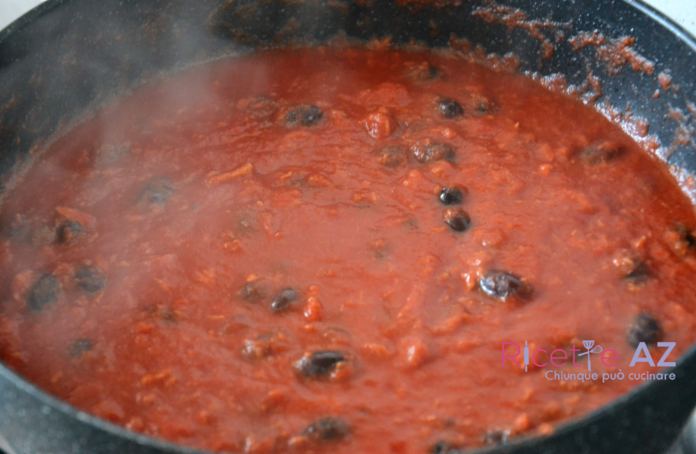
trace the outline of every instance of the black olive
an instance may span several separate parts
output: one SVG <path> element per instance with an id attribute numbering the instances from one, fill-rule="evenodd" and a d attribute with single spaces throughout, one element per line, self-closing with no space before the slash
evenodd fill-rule
<path id="1" fill-rule="evenodd" d="M 264 298 L 265 293 L 264 288 L 261 284 L 255 281 L 246 283 L 239 292 L 240 297 L 244 300 L 250 302 L 257 302 Z"/>
<path id="2" fill-rule="evenodd" d="M 334 417 L 325 417 L 316 421 L 305 429 L 304 434 L 310 439 L 316 441 L 331 441 L 340 440 L 350 433 L 350 426 L 342 419 Z"/>
<path id="3" fill-rule="evenodd" d="M 50 274 L 42 274 L 37 280 L 27 293 L 26 301 L 30 309 L 34 311 L 39 311 L 43 309 L 47 306 L 55 304 L 57 302 L 60 289 L 60 284 L 57 278 Z"/>
<path id="4" fill-rule="evenodd" d="M 298 297 L 297 292 L 292 288 L 288 287 L 280 291 L 272 301 L 270 305 L 273 312 L 279 312 L 284 310 L 290 306 Z"/>
<path id="5" fill-rule="evenodd" d="M 591 145 L 581 150 L 577 155 L 581 161 L 591 165 L 594 165 L 607 162 L 612 160 L 619 156 L 623 152 L 623 147 L 618 143 L 610 141 L 603 142 Z"/>
<path id="6" fill-rule="evenodd" d="M 166 307 L 160 310 L 160 317 L 167 322 L 171 322 L 174 323 L 178 321 L 178 317 L 175 311 L 168 307 Z"/>
<path id="7" fill-rule="evenodd" d="M 427 67 L 427 75 L 429 80 L 433 80 L 439 77 L 441 70 L 435 66 L 428 64 Z"/>
<path id="8" fill-rule="evenodd" d="M 167 177 L 161 177 L 153 180 L 144 188 L 139 197 L 139 204 L 144 206 L 153 205 L 160 207 L 163 207 L 168 199 L 174 194 L 175 187 L 172 181 Z"/>
<path id="9" fill-rule="evenodd" d="M 620 261 L 621 274 L 623 279 L 632 284 L 641 284 L 645 282 L 651 274 L 649 268 L 643 260 L 639 258 L 627 258 Z"/>
<path id="10" fill-rule="evenodd" d="M 79 268 L 75 274 L 75 285 L 84 293 L 92 294 L 102 291 L 105 287 L 107 283 L 107 278 L 103 271 L 97 268 L 85 265 Z"/>
<path id="11" fill-rule="evenodd" d="M 304 127 L 311 126 L 319 122 L 323 118 L 323 113 L 317 106 L 307 104 L 305 105 L 298 105 L 288 110 L 285 115 L 285 122 L 287 127 L 294 128 L 304 126 Z"/>
<path id="12" fill-rule="evenodd" d="M 506 444 L 510 434 L 510 430 L 492 429 L 487 431 L 483 438 L 485 443 L 491 445 L 501 445 Z"/>
<path id="13" fill-rule="evenodd" d="M 411 150 L 415 159 L 420 163 L 425 164 L 443 160 L 452 161 L 455 156 L 455 150 L 449 145 L 441 143 L 434 143 L 427 142 L 423 143 L 418 143 L 412 146 Z"/>
<path id="14" fill-rule="evenodd" d="M 459 448 L 446 441 L 439 441 L 431 448 L 430 453 L 433 454 L 452 454 L 456 452 Z"/>
<path id="15" fill-rule="evenodd" d="M 406 74 L 408 78 L 415 82 L 427 82 L 432 81 L 438 78 L 440 74 L 440 69 L 433 65 L 428 62 L 423 62 L 413 66 L 408 69 Z"/>
<path id="16" fill-rule="evenodd" d="M 393 146 L 388 146 L 381 149 L 376 152 L 376 159 L 382 166 L 393 168 L 400 167 L 406 164 L 407 160 L 407 156 L 406 152 L 403 147 L 392 145 Z"/>
<path id="17" fill-rule="evenodd" d="M 56 242 L 59 244 L 72 244 L 77 242 L 85 234 L 85 230 L 83 226 L 79 223 L 71 220 L 66 220 L 59 225 L 56 231 Z"/>
<path id="18" fill-rule="evenodd" d="M 70 348 L 70 356 L 75 357 L 79 357 L 83 354 L 93 349 L 93 342 L 89 339 L 81 338 L 74 341 Z"/>
<path id="19" fill-rule="evenodd" d="M 464 195 L 464 191 L 456 186 L 451 188 L 445 188 L 440 191 L 439 198 L 440 202 L 444 205 L 455 205 L 459 204 L 463 201 Z"/>
<path id="20" fill-rule="evenodd" d="M 483 292 L 492 297 L 505 301 L 510 297 L 516 296 L 523 297 L 528 296 L 531 290 L 524 280 L 514 274 L 498 270 L 490 270 L 481 277 L 479 281 L 479 286 Z"/>
<path id="21" fill-rule="evenodd" d="M 693 231 L 682 223 L 676 223 L 667 229 L 666 239 L 672 251 L 681 256 L 685 256 L 696 248 L 696 238 Z"/>
<path id="22" fill-rule="evenodd" d="M 494 105 L 487 97 L 481 96 L 474 100 L 475 107 L 475 111 L 482 114 L 489 113 L 494 109 Z"/>
<path id="23" fill-rule="evenodd" d="M 681 240 L 685 242 L 688 248 L 694 248 L 696 245 L 696 238 L 693 232 L 687 228 L 684 224 L 676 223 L 674 226 L 675 231 L 677 232 Z"/>
<path id="24" fill-rule="evenodd" d="M 663 332 L 660 323 L 651 315 L 647 313 L 640 313 L 629 329 L 627 340 L 630 345 L 635 348 L 642 342 L 654 346 L 663 338 Z"/>
<path id="25" fill-rule="evenodd" d="M 467 212 L 459 208 L 449 208 L 444 211 L 443 216 L 444 221 L 453 231 L 458 232 L 462 232 L 466 231 L 469 227 L 471 223 L 471 219 Z"/>
<path id="26" fill-rule="evenodd" d="M 438 100 L 437 107 L 439 112 L 443 117 L 448 118 L 454 118 L 462 116 L 464 114 L 464 110 L 462 106 L 457 102 L 449 98 L 442 98 Z"/>
<path id="27" fill-rule="evenodd" d="M 320 377 L 325 376 L 332 372 L 339 363 L 346 361 L 345 357 L 341 352 L 335 351 L 320 351 L 305 355 L 295 363 L 296 370 L 306 377 Z"/>

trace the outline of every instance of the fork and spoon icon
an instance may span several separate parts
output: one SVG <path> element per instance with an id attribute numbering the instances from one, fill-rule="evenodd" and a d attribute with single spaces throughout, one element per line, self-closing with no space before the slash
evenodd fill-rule
<path id="1" fill-rule="evenodd" d="M 594 340 L 583 340 L 583 345 L 587 351 L 583 353 L 578 354 L 578 356 L 583 356 L 587 355 L 588 359 L 588 371 L 591 371 L 591 358 L 590 353 L 601 353 L 603 349 L 600 345 L 594 346 Z"/>

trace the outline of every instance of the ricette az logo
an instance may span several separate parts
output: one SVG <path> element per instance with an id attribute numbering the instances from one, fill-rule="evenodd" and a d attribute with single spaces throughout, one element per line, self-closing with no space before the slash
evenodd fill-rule
<path id="1" fill-rule="evenodd" d="M 607 370 L 616 367 L 619 361 L 618 351 L 611 349 L 605 349 L 593 340 L 583 340 L 582 345 L 585 349 L 578 348 L 574 343 L 568 351 L 558 348 L 553 350 L 549 353 L 546 349 L 530 349 L 528 341 L 524 340 L 524 347 L 515 342 L 502 342 L 502 367 L 506 366 L 506 360 L 510 361 L 520 368 L 524 367 L 525 372 L 529 371 L 530 366 L 541 368 L 548 366 L 559 368 L 566 366 L 580 367 L 585 364 L 587 368 L 588 374 L 569 374 L 564 371 L 560 373 L 550 370 L 545 373 L 546 379 L 570 379 L 593 380 L 598 379 L 598 374 L 592 372 L 593 354 L 596 363 L 597 359 Z M 641 342 L 636 348 L 628 367 L 633 367 L 639 363 L 645 363 L 652 367 L 668 368 L 677 366 L 675 361 L 668 361 L 670 355 L 676 346 L 676 342 L 658 342 L 653 346 L 664 351 L 656 363 L 651 352 L 645 342 Z M 630 373 L 629 380 L 650 380 L 675 379 L 675 374 L 643 372 L 641 373 Z M 619 369 L 616 374 L 602 373 L 602 381 L 617 379 L 622 380 L 624 376 L 623 370 Z M 586 356 L 586 363 L 583 360 Z"/>

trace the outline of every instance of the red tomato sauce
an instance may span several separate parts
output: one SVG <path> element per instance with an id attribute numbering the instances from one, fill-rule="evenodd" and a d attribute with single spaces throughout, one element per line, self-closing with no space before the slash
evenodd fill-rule
<path id="1" fill-rule="evenodd" d="M 639 148 L 620 128 L 580 102 L 549 91 L 523 76 L 496 72 L 448 53 L 340 47 L 268 52 L 215 62 L 145 86 L 58 137 L 4 196 L 0 217 L 0 356 L 6 364 L 47 391 L 88 412 L 133 430 L 192 447 L 228 452 L 428 453 L 509 441 L 517 436 L 552 433 L 557 424 L 589 413 L 642 382 L 547 380 L 546 371 L 586 372 L 586 357 L 558 368 L 501 364 L 501 343 L 528 341 L 530 349 L 570 350 L 589 339 L 618 355 L 618 365 L 611 368 L 592 356 L 593 373 L 646 371 L 645 364 L 627 368 L 638 342 L 645 342 L 659 359 L 658 341 L 677 342 L 672 360 L 695 340 L 695 210 L 664 166 Z"/>

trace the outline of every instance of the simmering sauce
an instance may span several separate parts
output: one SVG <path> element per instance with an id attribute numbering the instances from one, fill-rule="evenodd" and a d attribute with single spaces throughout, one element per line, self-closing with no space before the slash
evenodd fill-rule
<path id="1" fill-rule="evenodd" d="M 642 364 L 627 366 L 642 341 L 657 360 L 663 352 L 656 342 L 677 342 L 672 361 L 695 339 L 696 250 L 694 209 L 667 171 L 616 126 L 582 103 L 549 91 L 529 79 L 469 63 L 449 53 L 339 46 L 267 52 L 215 62 L 145 86 L 58 137 L 4 196 L 0 214 L 0 356 L 6 364 L 47 391 L 88 412 L 133 430 L 185 445 L 224 452 L 430 453 L 511 441 L 516 436 L 552 433 L 557 424 L 589 413 L 642 382 L 626 380 L 601 381 L 602 373 L 662 371 Z M 614 361 L 590 357 L 598 380 L 548 380 L 547 372 L 588 373 L 587 355 L 572 360 L 572 349 L 585 352 L 585 339 L 614 352 Z M 543 351 L 525 373 L 523 358 L 500 360 L 527 341 L 530 350 L 562 350 L 569 356 L 564 366 L 553 367 Z"/>

